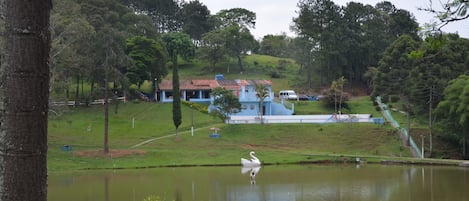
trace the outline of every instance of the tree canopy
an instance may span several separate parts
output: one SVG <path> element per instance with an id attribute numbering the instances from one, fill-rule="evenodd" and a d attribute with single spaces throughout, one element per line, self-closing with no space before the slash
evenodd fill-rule
<path id="1" fill-rule="evenodd" d="M 440 102 L 437 108 L 437 113 L 443 117 L 446 125 L 444 127 L 452 134 L 457 136 L 458 141 L 462 146 L 463 157 L 466 159 L 468 158 L 467 149 L 467 140 L 469 128 L 469 76 L 465 75 L 462 75 L 457 78 L 449 82 L 448 86 L 445 90 L 445 96 L 444 100 Z"/>
<path id="2" fill-rule="evenodd" d="M 238 112 L 241 110 L 241 105 L 238 98 L 232 91 L 226 89 L 221 87 L 216 87 L 218 88 L 213 89 L 210 95 L 214 97 L 214 102 L 212 103 L 216 106 L 217 110 L 218 111 L 214 111 L 219 114 L 221 119 L 225 120 L 230 114 Z"/>
<path id="3" fill-rule="evenodd" d="M 348 3 L 345 7 L 340 7 L 329 0 L 301 0 L 298 5 L 299 9 L 298 16 L 293 21 L 294 23 L 293 28 L 299 36 L 304 38 L 304 45 L 310 48 L 309 51 L 314 53 L 314 57 L 305 67 L 313 69 L 306 71 L 309 73 L 318 73 L 320 85 L 328 81 L 334 80 L 343 75 L 352 83 L 355 81 L 364 81 L 363 76 L 369 66 L 377 66 L 382 54 L 389 44 L 402 35 L 410 35 L 413 39 L 418 39 L 417 31 L 418 25 L 415 21 L 415 18 L 407 11 L 401 9 L 397 9 L 389 2 L 383 2 L 379 3 L 374 7 L 353 2 Z"/>
<path id="4" fill-rule="evenodd" d="M 135 64 L 127 69 L 126 75 L 129 79 L 130 83 L 135 84 L 140 87 L 141 83 L 142 85 L 145 80 L 157 80 L 161 81 L 168 73 L 166 66 L 167 54 L 164 45 L 161 41 L 158 41 L 141 36 L 135 36 L 127 40 L 126 45 L 126 52 L 133 60 Z"/>

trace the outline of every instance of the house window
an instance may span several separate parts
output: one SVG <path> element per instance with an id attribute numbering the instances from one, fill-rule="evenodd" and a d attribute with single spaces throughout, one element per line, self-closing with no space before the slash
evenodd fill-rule
<path id="1" fill-rule="evenodd" d="M 210 91 L 203 91 L 203 98 L 206 99 L 210 98 Z"/>
<path id="2" fill-rule="evenodd" d="M 165 97 L 168 99 L 172 99 L 172 95 L 173 97 L 172 92 L 166 91 L 165 93 Z"/>
<path id="3" fill-rule="evenodd" d="M 187 98 L 197 98 L 198 99 L 199 98 L 199 94 L 198 91 L 187 91 L 187 94 L 185 94 L 189 97 Z"/>

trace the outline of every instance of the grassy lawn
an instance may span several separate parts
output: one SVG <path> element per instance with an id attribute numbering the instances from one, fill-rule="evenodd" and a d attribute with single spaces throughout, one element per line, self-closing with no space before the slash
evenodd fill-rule
<path id="1" fill-rule="evenodd" d="M 141 103 L 128 102 L 119 106 L 116 114 L 112 106 L 110 112 L 109 143 L 112 150 L 138 150 L 145 154 L 122 157 L 105 156 L 83 157 L 76 156 L 80 151 L 91 150 L 101 150 L 103 146 L 103 126 L 104 118 L 102 106 L 95 106 L 88 108 L 72 108 L 64 115 L 60 117 L 51 117 L 49 121 L 49 170 L 69 170 L 107 168 L 124 168 L 153 167 L 173 165 L 181 166 L 186 165 L 238 165 L 241 157 L 248 157 L 248 151 L 255 150 L 264 163 L 273 164 L 278 163 L 309 162 L 347 156 L 391 157 L 400 156 L 411 156 L 407 149 L 401 153 L 400 141 L 389 127 L 365 123 L 317 124 L 282 124 L 260 125 L 225 125 L 218 119 L 185 106 L 182 107 L 183 120 L 179 130 L 180 137 L 171 136 L 175 131 L 172 121 L 171 104 Z M 221 135 L 218 139 L 209 137 L 211 127 L 219 127 Z M 69 145 L 73 147 L 73 152 L 61 151 L 62 145 Z M 192 114 L 194 119 L 195 135 L 191 136 L 190 131 Z M 132 149 L 132 147 L 147 140 L 155 139 L 164 136 L 170 137 L 154 140 Z M 305 102 L 305 104 L 321 104 L 318 102 Z M 134 118 L 134 127 L 131 126 Z"/>

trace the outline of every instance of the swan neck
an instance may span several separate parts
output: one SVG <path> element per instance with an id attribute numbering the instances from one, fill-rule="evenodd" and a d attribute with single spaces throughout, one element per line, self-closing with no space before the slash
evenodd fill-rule
<path id="1" fill-rule="evenodd" d="M 255 154 L 251 153 L 250 154 L 251 158 L 258 161 L 258 158 L 253 155 Z"/>

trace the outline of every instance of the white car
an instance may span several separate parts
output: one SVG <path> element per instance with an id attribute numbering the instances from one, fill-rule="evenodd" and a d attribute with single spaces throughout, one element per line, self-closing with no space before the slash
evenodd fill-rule
<path id="1" fill-rule="evenodd" d="M 294 92 L 296 91 L 290 90 L 281 90 L 279 93 L 279 98 L 282 99 L 293 100 L 297 100 L 298 97 L 296 93 Z"/>

